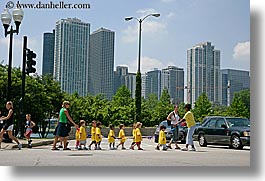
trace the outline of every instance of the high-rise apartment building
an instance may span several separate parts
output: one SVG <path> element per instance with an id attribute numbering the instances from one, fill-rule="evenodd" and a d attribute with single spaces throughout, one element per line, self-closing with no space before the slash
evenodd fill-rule
<path id="1" fill-rule="evenodd" d="M 62 90 L 66 92 L 71 94 L 75 92 L 82 96 L 86 95 L 88 92 L 88 83 L 89 63 L 88 65 L 89 57 L 89 51 L 90 29 L 90 24 L 82 21 L 76 18 L 70 18 L 66 19 L 63 19 L 56 22 L 55 36 L 54 67 L 54 76 L 56 80 L 60 83 Z"/>
<path id="2" fill-rule="evenodd" d="M 230 69 L 222 69 L 221 72 L 222 91 L 222 104 L 229 107 L 233 100 L 234 93 L 237 92 L 242 91 L 240 90 L 250 89 L 250 78 L 249 71 L 238 70 Z"/>
<path id="3" fill-rule="evenodd" d="M 54 29 L 52 33 L 44 33 L 43 36 L 43 56 L 42 71 L 42 75 L 49 74 L 53 75 L 54 71 L 54 51 L 55 35 L 55 31 Z"/>
<path id="4" fill-rule="evenodd" d="M 89 80 L 90 84 L 89 83 L 91 93 L 95 95 L 100 94 L 104 96 L 108 99 L 112 99 L 113 94 L 114 90 L 114 50 L 115 32 L 108 30 L 104 28 L 101 28 L 91 34 L 90 37 L 90 68 L 91 73 L 89 77 L 90 81 Z"/>
<path id="5" fill-rule="evenodd" d="M 124 77 L 124 84 L 130 91 L 132 99 L 133 98 L 135 98 L 136 82 L 136 74 L 134 73 L 128 73 L 122 77 Z"/>
<path id="6" fill-rule="evenodd" d="M 125 85 L 124 78 L 124 76 L 128 74 L 128 67 L 124 66 L 117 66 L 116 69 L 116 71 L 114 71 L 114 94 L 116 93 L 119 88 L 123 85 Z"/>
<path id="7" fill-rule="evenodd" d="M 213 103 L 220 104 L 221 96 L 220 73 L 220 50 L 216 50 L 214 46 L 211 45 L 211 42 L 203 42 L 205 43 L 200 43 L 194 46 L 191 49 L 187 50 L 187 90 L 188 88 L 187 100 L 193 105 L 200 95 L 204 92 L 208 95 L 209 100 Z"/>
<path id="8" fill-rule="evenodd" d="M 180 104 L 178 103 L 184 102 L 184 72 L 183 68 L 179 68 L 174 66 L 169 66 L 166 68 L 162 69 L 161 74 L 161 92 L 160 90 L 161 94 L 163 90 L 166 89 L 168 90 L 171 100 L 171 103 L 174 104 Z"/>
<path id="9" fill-rule="evenodd" d="M 157 95 L 158 99 L 160 99 L 161 93 L 161 70 L 155 69 L 146 73 L 147 77 L 145 78 L 147 78 L 146 83 L 146 96 L 148 97 L 149 94 L 153 94 Z"/>

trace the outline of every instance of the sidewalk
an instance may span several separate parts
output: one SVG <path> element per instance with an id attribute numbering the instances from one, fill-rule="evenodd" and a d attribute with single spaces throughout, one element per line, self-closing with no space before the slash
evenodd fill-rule
<path id="1" fill-rule="evenodd" d="M 53 143 L 53 139 L 32 139 L 32 147 L 35 147 L 44 145 L 48 145 Z M 1 145 L 1 149 L 10 150 L 14 149 L 18 149 L 18 145 L 13 141 L 13 143 L 6 143 L 2 142 Z M 19 139 L 19 142 L 22 143 L 22 148 L 27 148 L 28 144 L 27 140 L 21 139 Z"/>

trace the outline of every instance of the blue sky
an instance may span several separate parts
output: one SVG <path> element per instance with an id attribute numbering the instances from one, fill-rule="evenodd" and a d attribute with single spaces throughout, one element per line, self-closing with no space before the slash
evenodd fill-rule
<path id="1" fill-rule="evenodd" d="M 115 31 L 115 65 L 128 65 L 130 72 L 136 72 L 137 68 L 138 46 L 138 22 L 134 20 L 128 22 L 124 21 L 125 17 L 132 16 L 140 18 L 150 13 L 161 13 L 160 18 L 150 17 L 143 22 L 141 71 L 145 72 L 154 68 L 163 68 L 169 65 L 173 65 L 184 68 L 186 74 L 186 55 L 187 49 L 200 42 L 210 41 L 217 49 L 221 50 L 221 68 L 230 68 L 250 71 L 250 9 L 249 0 L 151 0 L 85 0 L 65 0 L 64 3 L 90 3 L 91 9 L 76 10 L 70 9 L 65 10 L 39 9 L 24 9 L 24 18 L 20 27 L 20 34 L 14 36 L 13 59 L 13 66 L 17 67 L 21 65 L 22 49 L 22 37 L 27 34 L 29 41 L 28 46 L 37 53 L 37 72 L 41 75 L 42 59 L 42 40 L 44 32 L 51 32 L 57 21 L 63 18 L 78 18 L 91 24 L 91 32 L 103 27 Z M 7 64 L 9 38 L 4 38 L 3 28 L 0 28 L 0 60 Z M 7 0 L 1 0 L 0 5 L 0 13 L 6 7 Z M 20 0 L 20 3 L 37 3 L 40 1 L 26 0 Z M 42 3 L 47 3 L 51 1 L 43 0 Z M 53 3 L 58 3 L 58 1 L 53 0 Z"/>

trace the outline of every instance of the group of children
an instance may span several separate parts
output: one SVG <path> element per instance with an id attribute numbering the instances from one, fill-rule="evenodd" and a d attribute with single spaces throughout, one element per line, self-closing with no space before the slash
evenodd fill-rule
<path id="1" fill-rule="evenodd" d="M 91 150 L 92 145 L 94 145 L 94 149 L 97 150 L 101 150 L 101 146 L 100 146 L 102 139 L 101 129 L 102 125 L 101 122 L 92 121 L 91 126 L 91 141 L 87 149 L 86 144 L 87 137 L 86 128 L 86 122 L 82 119 L 79 124 L 79 128 L 76 131 L 76 149 L 81 150 Z M 119 146 L 123 147 L 120 149 L 126 149 L 124 145 L 127 138 L 124 131 L 125 127 L 124 124 L 120 124 L 119 128 L 120 128 L 119 132 L 118 137 L 115 136 L 114 127 L 115 126 L 111 124 L 109 127 L 110 128 L 108 136 L 109 149 L 111 150 L 115 150 L 119 148 Z M 142 137 L 140 129 L 142 125 L 142 123 L 138 122 L 133 125 L 133 129 L 132 133 L 133 137 L 133 140 L 131 144 L 130 149 L 134 150 L 134 147 L 137 146 L 138 150 L 142 150 L 141 145 Z M 116 146 L 115 145 L 115 139 L 119 139 L 120 143 Z"/>

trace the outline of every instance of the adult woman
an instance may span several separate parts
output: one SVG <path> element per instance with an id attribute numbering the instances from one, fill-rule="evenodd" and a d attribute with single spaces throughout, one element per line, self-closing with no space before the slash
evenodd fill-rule
<path id="1" fill-rule="evenodd" d="M 196 126 L 196 122 L 195 122 L 193 113 L 189 110 L 191 110 L 191 104 L 186 104 L 185 107 L 186 113 L 183 118 L 180 122 L 186 121 L 188 129 L 187 135 L 186 138 L 186 147 L 185 147 L 180 150 L 185 151 L 196 151 L 196 149 L 195 149 L 192 136 L 193 136 Z M 190 144 L 191 148 L 189 150 L 189 146 Z"/>
<path id="2" fill-rule="evenodd" d="M 171 126 L 173 134 L 173 135 L 168 145 L 166 146 L 171 149 L 173 148 L 171 146 L 172 142 L 174 142 L 176 147 L 174 148 L 176 149 L 180 149 L 180 148 L 177 143 L 179 130 L 178 125 L 179 124 L 177 124 L 180 118 L 178 114 L 178 105 L 176 105 L 175 104 L 174 109 L 167 117 L 167 120 L 170 121 L 171 121 Z"/>
<path id="3" fill-rule="evenodd" d="M 77 129 L 78 125 L 76 124 L 75 124 L 73 120 L 69 114 L 68 110 L 67 110 L 70 106 L 70 105 L 69 101 L 64 101 L 62 105 L 62 107 L 59 114 L 59 122 L 57 126 L 55 136 L 52 150 L 58 150 L 60 149 L 56 148 L 56 144 L 59 138 L 62 138 L 64 146 L 63 150 L 71 150 L 68 148 L 67 147 L 68 130 L 67 128 L 67 118 Z"/>
<path id="4" fill-rule="evenodd" d="M 22 146 L 21 142 L 20 144 L 17 138 L 13 136 L 13 133 L 12 133 L 14 125 L 13 124 L 13 114 L 14 116 L 13 107 L 13 103 L 10 101 L 9 100 L 6 104 L 6 109 L 8 110 L 8 114 L 5 118 L 5 116 L 2 116 L 0 119 L 2 121 L 4 121 L 3 127 L 0 133 L 0 146 L 1 148 L 1 144 L 3 137 L 3 135 L 6 131 L 8 134 L 9 138 L 15 141 L 18 145 L 19 151 L 22 147 Z"/>

